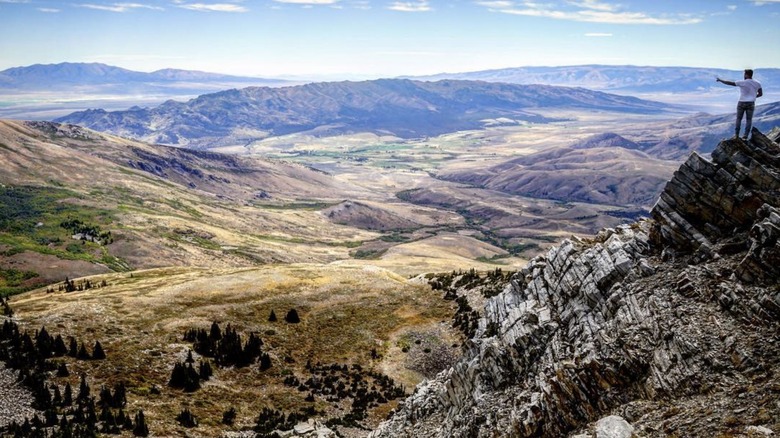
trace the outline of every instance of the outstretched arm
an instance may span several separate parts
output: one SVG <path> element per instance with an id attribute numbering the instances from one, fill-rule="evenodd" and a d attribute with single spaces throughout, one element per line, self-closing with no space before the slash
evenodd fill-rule
<path id="1" fill-rule="evenodd" d="M 719 78 L 716 78 L 716 81 L 719 82 L 723 83 L 723 84 L 732 86 L 736 86 L 736 83 L 733 81 L 723 80 Z"/>
<path id="2" fill-rule="evenodd" d="M 759 98 L 757 97 L 762 97 L 763 95 L 763 93 L 762 88 L 759 88 L 757 92 L 757 96 L 755 97 Z"/>

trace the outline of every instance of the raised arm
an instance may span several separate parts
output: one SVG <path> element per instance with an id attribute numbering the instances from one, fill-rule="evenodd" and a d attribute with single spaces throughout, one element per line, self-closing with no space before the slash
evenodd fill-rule
<path id="1" fill-rule="evenodd" d="M 720 82 L 726 85 L 735 86 L 736 86 L 736 83 L 733 81 L 723 80 L 718 77 L 715 81 Z"/>

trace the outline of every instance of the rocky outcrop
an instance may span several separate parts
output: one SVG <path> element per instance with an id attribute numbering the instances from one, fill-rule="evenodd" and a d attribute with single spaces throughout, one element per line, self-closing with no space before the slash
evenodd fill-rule
<path id="1" fill-rule="evenodd" d="M 20 383 L 17 378 L 18 374 L 12 370 L 6 367 L 4 363 L 0 362 L 0 388 L 3 388 L 0 392 L 0 427 L 4 427 L 13 422 L 23 422 L 26 418 L 28 419 L 37 414 L 42 416 L 42 412 L 36 410 L 32 407 L 34 399 L 32 392 Z"/>
<path id="2" fill-rule="evenodd" d="M 421 385 L 374 433 L 370 437 L 558 437 L 582 431 L 598 419 L 618 413 L 639 436 L 715 436 L 721 433 L 739 436 L 748 426 L 780 431 L 780 388 L 775 377 L 780 370 L 780 306 L 777 269 L 780 193 L 778 180 L 780 147 L 756 130 L 750 144 L 738 139 L 721 141 L 710 162 L 694 154 L 675 174 L 652 212 L 653 219 L 602 231 L 593 240 L 566 240 L 543 256 L 535 258 L 506 285 L 502 293 L 487 301 L 476 335 L 468 342 L 464 360 Z"/>

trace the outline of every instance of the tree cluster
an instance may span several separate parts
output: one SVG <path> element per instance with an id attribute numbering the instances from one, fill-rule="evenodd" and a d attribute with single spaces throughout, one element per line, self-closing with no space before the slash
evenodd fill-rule
<path id="1" fill-rule="evenodd" d="M 187 392 L 193 392 L 199 389 L 201 380 L 206 381 L 214 374 L 209 361 L 199 361 L 197 371 L 191 362 L 179 362 L 175 363 L 170 379 L 167 385 L 174 388 L 180 388 Z"/>
<path id="2" fill-rule="evenodd" d="M 5 320 L 0 331 L 0 359 L 7 367 L 18 371 L 18 380 L 30 389 L 34 397 L 33 406 L 43 413 L 37 414 L 21 423 L 13 422 L 0 430 L 0 436 L 27 437 L 92 437 L 100 434 L 120 434 L 123 430 L 132 431 L 138 436 L 147 436 L 148 432 L 142 415 L 136 417 L 136 422 L 125 412 L 127 402 L 125 384 L 119 383 L 112 388 L 101 387 L 97 400 L 91 393 L 86 375 L 81 376 L 78 392 L 76 394 L 68 381 L 63 387 L 47 381 L 52 374 L 64 378 L 70 375 L 65 361 L 55 359 L 70 356 L 77 359 L 101 359 L 106 357 L 100 342 L 96 342 L 91 355 L 84 343 L 79 344 L 72 336 L 67 346 L 61 335 L 52 336 L 44 327 L 32 334 L 21 330 L 16 323 L 10 320 Z"/>
<path id="3" fill-rule="evenodd" d="M 86 224 L 80 220 L 70 218 L 60 223 L 60 227 L 70 231 L 71 234 L 80 236 L 80 240 L 95 242 L 101 245 L 106 245 L 112 243 L 114 241 L 110 231 L 102 232 L 99 226 Z"/>
<path id="4" fill-rule="evenodd" d="M 444 298 L 450 300 L 454 300 L 458 297 L 457 293 L 458 289 L 479 289 L 485 298 L 489 298 L 498 295 L 504 288 L 511 278 L 516 273 L 513 271 L 504 271 L 500 268 L 487 272 L 484 276 L 479 274 L 474 268 L 467 271 L 453 271 L 447 274 L 436 274 L 428 278 L 428 282 L 432 289 L 444 291 Z"/>
<path id="5" fill-rule="evenodd" d="M 286 415 L 282 412 L 277 410 L 264 407 L 261 411 L 256 420 L 254 430 L 257 433 L 256 438 L 269 438 L 278 436 L 273 432 L 277 430 L 282 431 L 293 429 L 295 425 L 306 420 L 310 417 L 317 414 L 313 409 L 290 413 Z"/>
<path id="6" fill-rule="evenodd" d="M 469 340 L 474 337 L 478 328 L 479 318 L 479 313 L 470 306 L 466 297 L 464 296 L 460 296 L 456 300 L 458 307 L 453 319 L 453 327 L 459 328 Z"/>
<path id="7" fill-rule="evenodd" d="M 5 320 L 0 331 L 0 361 L 4 361 L 9 368 L 30 372 L 34 370 L 40 372 L 51 371 L 57 368 L 57 364 L 47 359 L 69 356 L 78 359 L 86 360 L 91 359 L 96 360 L 105 359 L 106 355 L 99 341 L 95 341 L 91 355 L 84 343 L 79 344 L 75 338 L 70 337 L 68 347 L 60 334 L 53 336 L 43 327 L 32 335 L 26 331 L 21 331 L 16 323 L 10 320 Z"/>
<path id="8" fill-rule="evenodd" d="M 95 288 L 99 288 L 108 286 L 108 282 L 104 279 L 99 283 L 94 284 L 88 279 L 75 282 L 67 277 L 66 278 L 63 283 L 58 286 L 58 291 L 67 293 L 71 292 L 89 290 Z M 49 294 L 54 292 L 53 287 L 46 290 Z"/>
<path id="9" fill-rule="evenodd" d="M 67 382 L 62 392 L 58 385 L 49 385 L 44 382 L 38 383 L 36 394 L 36 408 L 43 411 L 43 420 L 37 414 L 31 419 L 27 419 L 21 424 L 14 422 L 4 429 L 11 437 L 96 437 L 99 433 L 118 435 L 130 430 L 135 436 L 148 436 L 149 433 L 142 410 L 137 413 L 134 421 L 124 410 L 127 404 L 125 384 L 121 383 L 115 385 L 113 391 L 104 386 L 100 390 L 97 402 L 91 391 L 85 375 L 82 375 L 78 392 L 74 399 L 72 387 Z"/>
<path id="10" fill-rule="evenodd" d="M 327 402 L 338 403 L 344 400 L 351 400 L 351 411 L 340 419 L 334 419 L 332 424 L 342 424 L 360 428 L 359 422 L 366 418 L 368 410 L 398 398 L 405 397 L 404 387 L 396 385 L 392 378 L 377 372 L 366 370 L 356 363 L 351 366 L 335 364 L 327 365 L 317 364 L 313 366 L 308 362 L 305 367 L 311 374 L 309 378 L 302 382 L 296 376 L 289 376 L 283 381 L 287 386 L 296 387 L 301 392 L 308 392 L 307 401 L 314 401 L 316 396 L 323 397 Z"/>
<path id="11" fill-rule="evenodd" d="M 213 321 L 210 330 L 200 329 L 188 329 L 184 335 L 184 341 L 193 342 L 193 349 L 202 356 L 214 358 L 215 363 L 221 367 L 235 366 L 240 367 L 246 367 L 261 359 L 261 369 L 270 369 L 270 356 L 262 351 L 263 342 L 261 338 L 250 332 L 246 343 L 242 343 L 241 337 L 230 324 L 222 331 L 218 323 Z"/>

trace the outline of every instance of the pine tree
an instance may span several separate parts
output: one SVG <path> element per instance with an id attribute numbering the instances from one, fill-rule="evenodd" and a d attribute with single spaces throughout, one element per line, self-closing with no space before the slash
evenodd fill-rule
<path id="1" fill-rule="evenodd" d="M 61 362 L 58 366 L 57 371 L 57 377 L 68 377 L 70 374 L 67 368 L 67 366 L 65 362 Z"/>
<path id="2" fill-rule="evenodd" d="M 287 314 L 285 318 L 285 321 L 289 323 L 299 323 L 300 321 L 299 315 L 295 309 L 291 309 Z"/>
<path id="3" fill-rule="evenodd" d="M 145 420 L 144 414 L 142 410 L 139 410 L 135 417 L 135 426 L 133 429 L 133 435 L 135 436 L 146 437 L 150 434 L 147 426 Z"/>
<path id="4" fill-rule="evenodd" d="M 117 408 L 122 408 L 126 405 L 127 401 L 126 396 L 126 388 L 125 383 L 121 382 L 116 384 L 114 388 L 114 392 L 112 398 L 112 407 Z"/>
<path id="5" fill-rule="evenodd" d="M 271 310 L 269 317 L 268 316 L 268 321 L 271 322 L 275 322 L 277 321 L 277 317 L 274 311 L 275 310 Z"/>
<path id="6" fill-rule="evenodd" d="M 61 335 L 58 334 L 54 340 L 53 347 L 54 357 L 61 357 L 67 354 L 68 350 Z"/>
<path id="7" fill-rule="evenodd" d="M 68 382 L 65 386 L 62 405 L 65 406 L 71 406 L 73 402 L 72 395 L 72 389 L 70 383 Z"/>
<path id="8" fill-rule="evenodd" d="M 192 350 L 189 350 L 188 353 L 187 357 L 185 361 L 187 363 L 194 363 L 195 361 L 192 355 Z"/>
<path id="9" fill-rule="evenodd" d="M 82 373 L 81 378 L 79 392 L 77 399 L 79 401 L 85 401 L 89 398 L 90 394 L 90 388 L 86 380 L 86 375 Z"/>
<path id="10" fill-rule="evenodd" d="M 185 408 L 176 418 L 180 425 L 188 428 L 197 427 L 198 423 L 194 415 L 190 412 L 188 408 Z"/>
<path id="11" fill-rule="evenodd" d="M 213 371 L 209 361 L 204 361 L 206 362 L 200 362 L 199 365 L 199 371 L 198 373 L 201 379 L 205 381 L 209 380 L 212 375 L 213 375 Z"/>
<path id="12" fill-rule="evenodd" d="M 220 340 L 222 337 L 221 331 L 219 325 L 215 322 L 213 322 L 210 331 L 209 338 L 214 341 Z"/>
<path id="13" fill-rule="evenodd" d="M 63 401 L 62 399 L 62 395 L 60 391 L 59 386 L 55 384 L 54 387 L 54 394 L 52 400 L 52 404 L 55 406 L 61 406 Z"/>
<path id="14" fill-rule="evenodd" d="M 222 422 L 223 424 L 228 425 L 233 425 L 237 415 L 237 413 L 234 407 L 230 407 L 228 410 L 223 413 Z"/>
<path id="15" fill-rule="evenodd" d="M 79 359 L 87 360 L 90 359 L 90 356 L 83 342 L 80 347 L 76 356 Z"/>
<path id="16" fill-rule="evenodd" d="M 270 369 L 272 365 L 271 363 L 271 359 L 268 353 L 263 353 L 260 360 L 260 370 L 263 371 Z"/>
<path id="17" fill-rule="evenodd" d="M 99 341 L 96 341 L 93 350 L 92 359 L 97 360 L 101 360 L 106 358 L 106 356 L 102 346 Z"/>
<path id="18" fill-rule="evenodd" d="M 78 354 L 78 347 L 76 339 L 74 337 L 70 337 L 69 344 L 68 356 L 76 358 Z"/>

